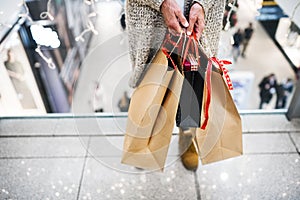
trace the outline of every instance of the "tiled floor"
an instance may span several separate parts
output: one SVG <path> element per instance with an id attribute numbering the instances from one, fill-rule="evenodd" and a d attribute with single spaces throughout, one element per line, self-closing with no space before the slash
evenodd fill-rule
<path id="1" fill-rule="evenodd" d="M 91 117 L 63 118 L 58 116 L 54 118 L 16 119 L 0 119 L 0 199 L 83 199 L 174 199 L 201 200 L 246 199 L 286 199 L 297 200 L 300 194 L 300 156 L 299 152 L 300 142 L 300 120 L 295 120 L 289 123 L 282 114 L 244 114 L 242 116 L 244 125 L 243 130 L 243 137 L 244 155 L 239 157 L 207 165 L 200 165 L 197 172 L 191 172 L 184 169 L 178 156 L 178 134 L 173 134 L 164 172 L 153 172 L 141 170 L 133 167 L 121 164 L 121 160 L 123 141 L 123 125 L 113 134 L 119 122 L 112 118 L 89 116 Z M 263 129 L 259 125 L 263 119 L 271 122 L 264 124 Z M 88 130 L 81 134 L 77 127 Z M 46 131 L 36 124 L 45 125 Z M 108 133 L 99 133 L 101 129 L 105 129 Z M 258 124 L 256 131 L 254 124 Z M 127 120 L 123 116 L 122 121 Z"/>

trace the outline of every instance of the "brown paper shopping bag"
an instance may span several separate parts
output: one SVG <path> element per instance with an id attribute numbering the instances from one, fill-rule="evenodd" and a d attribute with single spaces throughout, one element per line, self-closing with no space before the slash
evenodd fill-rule
<path id="1" fill-rule="evenodd" d="M 210 99 L 210 103 L 208 113 L 207 125 L 205 129 L 198 128 L 196 131 L 196 141 L 199 152 L 199 154 L 202 164 L 206 164 L 242 155 L 243 151 L 242 146 L 242 129 L 241 120 L 239 114 L 229 91 L 228 87 L 223 78 L 222 74 L 223 72 L 221 67 L 219 68 L 222 70 L 215 70 L 211 71 L 211 81 L 209 89 L 204 89 L 203 102 L 202 115 L 203 117 L 207 116 L 204 113 L 206 109 L 205 107 L 207 102 L 207 96 L 211 95 Z M 206 82 L 207 85 L 207 79 Z"/>
<path id="2" fill-rule="evenodd" d="M 184 78 L 178 70 L 168 67 L 168 60 L 165 54 L 160 50 L 152 62 L 143 79 L 132 95 L 129 110 L 125 137 L 123 149 L 122 163 L 146 169 L 163 169 L 165 162 L 174 125 L 175 117 L 180 95 L 182 83 Z"/>

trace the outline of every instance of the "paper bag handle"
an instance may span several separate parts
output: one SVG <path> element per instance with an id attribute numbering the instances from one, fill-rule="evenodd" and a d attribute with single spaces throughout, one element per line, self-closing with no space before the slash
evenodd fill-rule
<path id="1" fill-rule="evenodd" d="M 190 48 L 191 42 L 193 42 L 194 50 L 195 52 L 198 65 L 199 67 L 200 65 L 200 60 L 199 55 L 198 44 L 194 41 L 197 41 L 196 35 L 193 31 L 192 34 L 193 35 L 188 36 L 188 40 L 186 45 L 185 48 L 183 55 L 182 63 L 184 63 L 185 59 L 186 60 L 189 48 Z"/>
<path id="2" fill-rule="evenodd" d="M 170 37 L 170 33 L 166 34 L 166 37 L 162 45 L 162 51 L 167 57 L 171 62 L 174 67 L 174 69 L 175 69 L 179 68 L 177 66 L 171 57 L 171 55 L 174 51 L 177 46 L 178 48 L 179 43 L 183 41 L 182 40 L 183 32 L 181 32 L 179 37 L 176 43 L 171 40 Z M 165 46 L 167 42 L 168 42 L 172 43 L 173 47 L 173 48 L 170 52 L 169 54 L 167 50 L 164 46 Z"/>

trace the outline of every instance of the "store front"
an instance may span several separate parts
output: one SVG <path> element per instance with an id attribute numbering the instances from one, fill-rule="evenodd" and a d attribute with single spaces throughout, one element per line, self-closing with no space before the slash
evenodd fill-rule
<path id="1" fill-rule="evenodd" d="M 88 46 L 92 33 L 81 34 L 86 27 L 88 20 L 92 22 L 95 16 L 86 17 L 93 12 L 91 6 L 81 7 L 82 1 L 66 1 L 68 0 L 46 1 L 31 0 L 23 2 L 18 8 L 19 12 L 12 12 L 12 16 L 2 11 L 5 18 L 1 19 L 0 34 L 0 52 L 1 50 L 0 65 L 0 111 L 1 115 L 20 115 L 29 114 L 31 115 L 49 113 L 63 113 L 70 112 L 70 109 L 77 79 L 79 75 L 81 64 L 86 55 Z M 6 4 L 7 10 L 15 8 L 14 3 L 10 6 Z"/>
<path id="2" fill-rule="evenodd" d="M 1 115 L 23 115 L 42 114 L 46 113 L 45 105 L 43 101 L 30 65 L 30 61 L 29 61 L 23 46 L 22 41 L 18 32 L 20 27 L 16 25 L 11 30 L 0 46 L 0 92 L 0 111 Z"/>

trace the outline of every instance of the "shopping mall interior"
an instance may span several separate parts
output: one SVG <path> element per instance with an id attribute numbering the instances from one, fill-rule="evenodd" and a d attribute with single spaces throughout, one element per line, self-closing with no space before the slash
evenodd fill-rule
<path id="1" fill-rule="evenodd" d="M 127 132 L 130 100 L 136 89 L 129 87 L 129 80 L 132 74 L 132 66 L 126 16 L 127 1 L 148 4 L 153 0 L 13 0 L 0 2 L 0 180 L 0 199 L 75 199 L 159 199 L 216 200 L 285 199 L 296 200 L 300 198 L 300 24 L 300 0 L 226 0 L 217 58 L 232 62 L 225 66 L 233 86 L 230 92 L 241 119 L 242 149 L 239 156 L 224 160 L 207 164 L 199 156 L 199 165 L 196 171 L 187 170 L 182 164 L 179 143 L 179 129 L 172 125 L 171 141 L 167 146 L 167 154 L 164 167 L 150 170 L 124 164 L 120 161 L 124 155 L 124 136 Z"/>

